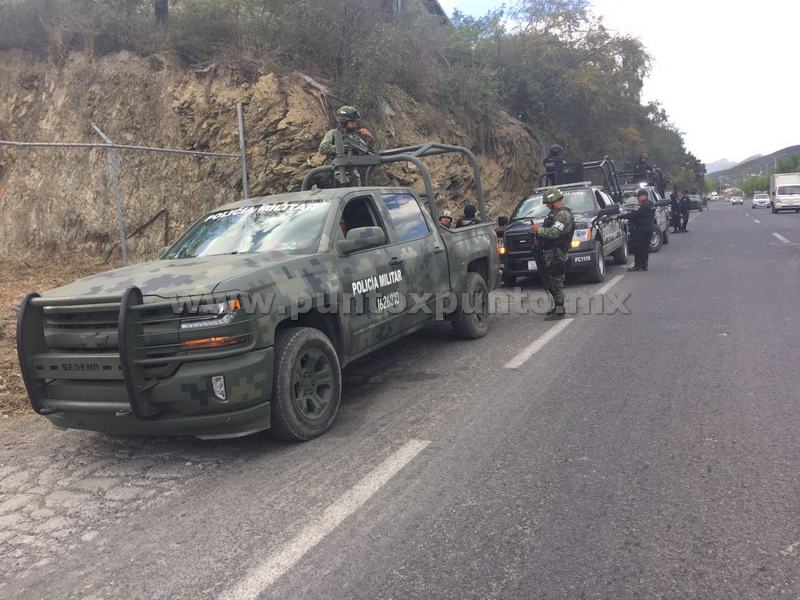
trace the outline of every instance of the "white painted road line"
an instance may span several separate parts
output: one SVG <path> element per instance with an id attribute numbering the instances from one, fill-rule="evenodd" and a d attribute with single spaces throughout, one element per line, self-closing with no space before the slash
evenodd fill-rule
<path id="1" fill-rule="evenodd" d="M 549 342 L 553 339 L 571 323 L 574 319 L 568 318 L 559 322 L 548 330 L 547 332 L 526 348 L 504 366 L 507 369 L 516 369 L 520 367 Z"/>
<path id="2" fill-rule="evenodd" d="M 597 294 L 601 296 L 605 294 L 625 276 L 623 275 L 617 275 L 602 287 L 598 290 Z"/>
<path id="3" fill-rule="evenodd" d="M 759 224 L 762 222 L 756 219 L 754 219 L 755 224 L 756 223 L 760 223 Z"/>
<path id="4" fill-rule="evenodd" d="M 780 241 L 787 244 L 791 243 L 789 240 L 777 233 L 774 233 L 773 231 L 772 235 Z"/>
<path id="5" fill-rule="evenodd" d="M 382 487 L 429 445 L 431 441 L 421 440 L 410 440 L 367 475 L 323 512 L 320 518 L 311 522 L 291 541 L 249 572 L 246 577 L 235 586 L 221 594 L 220 600 L 255 600 L 270 586 L 302 559 L 305 554 L 318 544 L 347 518 L 362 506 Z"/>

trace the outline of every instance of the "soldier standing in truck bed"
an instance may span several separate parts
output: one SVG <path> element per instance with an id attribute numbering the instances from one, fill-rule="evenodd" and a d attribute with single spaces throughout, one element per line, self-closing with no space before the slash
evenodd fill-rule
<path id="1" fill-rule="evenodd" d="M 354 155 L 363 154 L 361 148 L 373 151 L 374 138 L 369 129 L 360 127 L 360 112 L 353 106 L 342 106 L 336 113 L 337 127 L 328 131 L 320 143 L 319 152 L 331 160 L 337 156 L 335 137 L 337 130 L 341 133 L 345 153 Z M 353 169 L 350 178 L 350 183 L 355 186 L 361 186 L 361 176 L 357 169 Z"/>

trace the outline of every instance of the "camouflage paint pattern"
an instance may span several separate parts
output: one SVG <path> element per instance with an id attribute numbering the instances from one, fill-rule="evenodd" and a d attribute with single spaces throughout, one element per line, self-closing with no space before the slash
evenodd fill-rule
<path id="1" fill-rule="evenodd" d="M 264 405 L 268 408 L 272 389 L 273 349 L 278 329 L 287 326 L 313 326 L 324 330 L 338 351 L 341 365 L 413 330 L 434 315 L 412 316 L 408 310 L 353 311 L 358 295 L 352 293 L 359 281 L 386 283 L 374 295 L 380 300 L 393 293 L 463 293 L 468 268 L 485 270 L 488 285 L 494 288 L 498 271 L 495 234 L 490 224 L 461 231 L 438 228 L 426 211 L 422 210 L 432 234 L 420 239 L 401 243 L 388 218 L 384 217 L 387 244 L 340 257 L 334 242 L 340 237 L 339 218 L 346 202 L 368 195 L 382 212 L 381 194 L 414 194 L 410 189 L 356 188 L 309 191 L 252 199 L 221 207 L 208 214 L 262 204 L 320 200 L 331 203 L 316 253 L 303 255 L 273 252 L 209 256 L 181 259 L 159 260 L 90 276 L 43 294 L 44 299 L 71 299 L 76 307 L 94 297 L 120 297 L 127 287 L 140 287 L 145 305 L 160 306 L 161 313 L 145 318 L 143 353 L 151 346 L 168 344 L 180 347 L 183 341 L 214 336 L 247 336 L 240 353 L 230 357 L 230 349 L 207 350 L 208 360 L 180 362 L 172 370 L 155 366 L 149 371 L 153 384 L 146 392 L 148 401 L 171 414 L 189 417 L 219 415 L 221 431 L 230 432 L 225 419 L 232 411 Z M 163 314 L 165 301 L 193 305 L 225 297 L 239 297 L 247 302 L 228 324 L 190 331 L 181 330 L 173 308 L 170 315 Z M 96 340 L 104 339 L 106 356 L 117 345 L 117 313 L 105 306 L 104 313 L 74 313 L 92 324 L 102 315 L 107 320 L 105 333 L 88 328 L 44 332 L 67 340 L 86 357 L 101 350 Z M 70 401 L 124 402 L 127 397 L 120 373 L 115 391 L 90 385 L 91 372 L 55 380 L 59 399 Z M 109 431 L 129 430 L 138 433 L 147 432 L 147 422 L 120 419 L 110 412 L 105 422 L 99 413 L 71 413 L 63 410 L 50 417 L 61 426 L 78 427 L 80 423 L 92 423 L 86 427 Z M 225 375 L 227 399 L 221 400 L 213 395 L 211 376 Z M 375 232 L 352 230 L 352 238 L 376 241 Z M 154 418 L 153 432 L 182 434 L 192 428 L 163 431 Z M 399 266 L 390 265 L 391 257 L 403 258 Z M 434 252 L 435 247 L 444 247 L 445 252 Z"/>

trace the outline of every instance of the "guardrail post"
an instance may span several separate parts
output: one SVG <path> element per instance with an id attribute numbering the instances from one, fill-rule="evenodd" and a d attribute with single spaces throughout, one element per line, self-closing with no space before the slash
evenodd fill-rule
<path id="1" fill-rule="evenodd" d="M 94 124 L 92 124 L 93 129 L 106 143 L 109 147 L 108 152 L 108 162 L 111 169 L 115 198 L 116 216 L 120 237 L 120 246 L 123 266 L 128 266 L 128 257 L 124 218 L 121 202 L 121 192 L 119 178 L 119 172 L 116 154 L 113 148 L 113 142 Z"/>

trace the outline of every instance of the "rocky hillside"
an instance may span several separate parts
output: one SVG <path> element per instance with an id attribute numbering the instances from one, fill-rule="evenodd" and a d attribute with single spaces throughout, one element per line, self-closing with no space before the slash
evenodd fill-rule
<path id="1" fill-rule="evenodd" d="M 303 173 L 323 161 L 315 150 L 340 100 L 328 97 L 301 73 L 289 71 L 257 72 L 210 67 L 188 71 L 166 57 L 139 58 L 124 52 L 99 58 L 74 53 L 60 69 L 17 52 L 0 53 L 0 139 L 46 141 L 99 141 L 90 124 L 95 123 L 116 142 L 226 152 L 238 152 L 235 103 L 244 102 L 252 195 L 298 189 Z M 105 165 L 105 150 L 23 150 L 0 148 L 0 255 L 89 253 L 103 256 L 114 252 L 117 239 L 112 187 Z M 241 170 L 239 160 L 192 158 L 126 152 L 120 153 L 123 206 L 133 259 L 153 258 L 166 239 L 171 239 L 205 210 L 241 197 Z M 494 216 L 508 212 L 518 197 L 534 186 L 540 171 L 540 144 L 522 124 L 506 115 L 494 128 L 493 140 L 478 142 L 442 108 L 421 104 L 396 89 L 384 104 L 384 115 L 366 115 L 366 122 L 388 147 L 434 140 L 468 146 L 478 151 L 489 207 Z M 459 159 L 439 158 L 431 162 L 438 196 L 453 209 L 453 198 L 461 192 L 470 198 L 468 167 Z M 419 184 L 414 172 L 402 172 L 400 177 L 409 185 Z M 165 208 L 169 218 L 152 220 Z"/>

